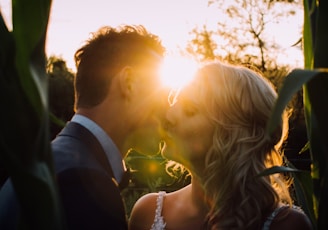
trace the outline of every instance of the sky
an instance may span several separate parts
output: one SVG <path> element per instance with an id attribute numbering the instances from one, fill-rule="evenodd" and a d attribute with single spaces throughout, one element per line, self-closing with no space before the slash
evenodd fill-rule
<path id="1" fill-rule="evenodd" d="M 75 70 L 73 59 L 74 53 L 89 37 L 90 33 L 95 31 L 104 25 L 115 26 L 126 24 L 142 24 L 151 32 L 159 36 L 162 40 L 163 44 L 169 51 L 173 51 L 180 47 L 185 47 L 187 41 L 191 39 L 189 32 L 197 26 L 201 27 L 206 24 L 207 29 L 214 29 L 220 16 L 217 12 L 216 8 L 212 6 L 208 7 L 208 0 L 82 0 L 53 0 L 50 15 L 47 34 L 46 47 L 47 56 L 54 55 L 62 57 L 66 62 L 69 68 Z M 7 23 L 10 30 L 11 28 L 11 0 L 0 0 L 1 11 Z M 289 45 L 297 39 L 293 25 L 287 25 L 281 34 L 282 28 L 280 24 L 279 31 L 279 36 L 285 35 L 283 39 L 292 38 L 287 44 Z"/>
<path id="2" fill-rule="evenodd" d="M 74 68 L 73 57 L 74 53 L 83 43 L 89 37 L 90 33 L 95 31 L 104 25 L 117 26 L 123 24 L 142 24 L 151 32 L 157 35 L 162 39 L 163 45 L 172 50 L 185 43 L 189 39 L 188 34 L 196 25 L 209 24 L 215 26 L 215 9 L 207 7 L 207 0 L 109 0 L 53 0 L 49 21 L 46 48 L 47 56 L 51 55 L 62 56 L 70 68 Z M 8 24 L 11 17 L 11 0 L 0 0 L 1 11 L 5 18 Z"/>

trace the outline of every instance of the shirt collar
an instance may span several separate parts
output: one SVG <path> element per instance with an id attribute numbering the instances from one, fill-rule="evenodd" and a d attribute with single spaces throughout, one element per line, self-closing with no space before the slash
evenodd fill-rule
<path id="1" fill-rule="evenodd" d="M 100 126 L 90 119 L 85 116 L 79 114 L 75 114 L 70 121 L 78 123 L 83 126 L 87 129 L 97 138 L 101 145 L 113 170 L 114 176 L 117 182 L 120 183 L 124 172 L 125 171 L 125 167 L 124 162 L 120 153 L 117 147 L 110 137 L 107 134 Z"/>

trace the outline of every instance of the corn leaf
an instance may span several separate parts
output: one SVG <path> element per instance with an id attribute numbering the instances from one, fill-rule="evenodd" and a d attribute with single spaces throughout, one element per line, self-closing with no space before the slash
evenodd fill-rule
<path id="1" fill-rule="evenodd" d="M 51 4 L 51 0 L 12 0 L 13 32 L 9 32 L 3 20 L 0 16 L 0 35 L 1 39 L 0 58 L 0 96 L 1 104 L 6 110 L 1 113 L 0 152 L 0 156 L 11 178 L 21 209 L 19 224 L 20 228 L 33 229 L 63 229 L 63 223 L 61 218 L 60 207 L 54 175 L 50 146 L 48 121 L 49 117 L 48 107 L 45 47 L 45 42 L 47 27 Z"/>

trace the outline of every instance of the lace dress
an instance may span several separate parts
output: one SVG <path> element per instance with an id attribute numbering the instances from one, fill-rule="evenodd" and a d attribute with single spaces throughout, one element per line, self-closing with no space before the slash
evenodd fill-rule
<path id="1" fill-rule="evenodd" d="M 163 200 L 166 193 L 165 191 L 160 191 L 157 198 L 155 214 L 154 222 L 151 227 L 151 230 L 165 230 L 166 222 L 165 224 L 164 219 L 162 215 Z"/>
<path id="2" fill-rule="evenodd" d="M 150 230 L 165 230 L 166 223 L 164 222 L 164 218 L 162 215 L 162 211 L 164 196 L 165 198 L 166 192 L 164 191 L 160 191 L 158 194 L 154 221 L 152 225 Z M 279 212 L 288 207 L 287 205 L 276 208 L 269 216 L 268 216 L 262 228 L 262 230 L 269 230 L 270 228 L 270 226 L 273 220 L 278 214 Z M 300 211 L 303 212 L 303 211 L 300 207 L 293 205 L 292 208 Z"/>
<path id="3" fill-rule="evenodd" d="M 284 209 L 288 208 L 290 206 L 285 205 L 280 207 L 279 207 L 274 210 L 271 214 L 271 215 L 268 216 L 262 228 L 262 230 L 269 230 L 270 228 L 270 226 L 273 220 L 277 215 L 278 213 Z M 301 212 L 303 212 L 303 211 L 300 207 L 293 205 L 292 208 Z"/>

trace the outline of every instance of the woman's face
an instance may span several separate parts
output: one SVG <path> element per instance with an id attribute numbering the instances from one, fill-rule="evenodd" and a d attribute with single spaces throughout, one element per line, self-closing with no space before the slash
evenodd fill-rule
<path id="1" fill-rule="evenodd" d="M 202 99 L 197 95 L 199 91 L 196 87 L 195 83 L 193 83 L 180 92 L 175 103 L 168 110 L 166 114 L 167 124 L 165 125 L 164 140 L 166 143 L 166 148 L 163 153 L 164 156 L 169 159 L 181 163 L 187 167 L 192 168 L 199 164 L 204 162 L 205 155 L 210 147 L 212 146 L 214 127 L 204 109 L 204 103 L 200 103 Z"/>

